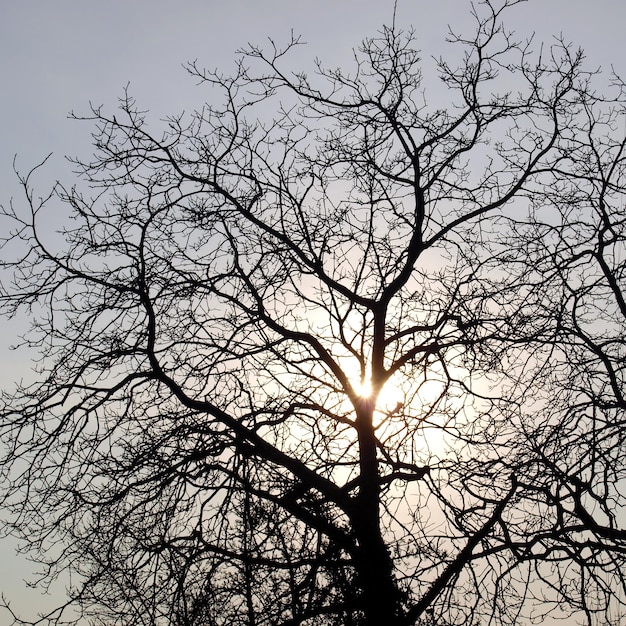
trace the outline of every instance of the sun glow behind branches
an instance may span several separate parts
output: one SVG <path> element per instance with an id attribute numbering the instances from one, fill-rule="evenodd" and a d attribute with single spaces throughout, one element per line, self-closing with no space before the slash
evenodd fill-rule
<path id="1" fill-rule="evenodd" d="M 387 381 L 379 392 L 376 399 L 376 409 L 380 411 L 387 412 L 391 411 L 396 408 L 404 402 L 404 393 L 398 382 L 393 377 Z M 367 399 L 372 398 L 374 393 L 373 386 L 369 378 L 362 378 L 352 383 L 353 388 L 358 396 L 362 399 Z"/>
<path id="2" fill-rule="evenodd" d="M 468 390 L 476 386 L 469 373 L 460 368 L 448 364 L 445 372 L 436 363 L 432 363 L 424 370 L 409 373 L 398 371 L 388 379 L 376 397 L 374 411 L 374 425 L 380 442 L 394 441 L 404 449 L 406 462 L 430 463 L 453 457 L 461 453 L 466 435 L 473 439 L 481 440 L 481 434 L 473 432 L 474 424 L 484 409 Z M 370 379 L 353 370 L 348 372 L 353 390 L 363 401 L 373 397 L 372 383 Z M 488 389 L 484 389 L 483 394 L 489 395 Z"/>

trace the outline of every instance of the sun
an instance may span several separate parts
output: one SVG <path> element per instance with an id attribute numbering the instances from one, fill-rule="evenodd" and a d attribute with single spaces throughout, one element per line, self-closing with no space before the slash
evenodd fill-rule
<path id="1" fill-rule="evenodd" d="M 356 382 L 352 385 L 357 395 L 361 398 L 366 399 L 372 396 L 372 385 L 370 380 L 366 378 L 363 378 Z"/>
<path id="2" fill-rule="evenodd" d="M 404 394 L 400 386 L 392 377 L 387 381 L 379 392 L 376 401 L 376 410 L 388 413 L 404 403 Z M 366 378 L 362 378 L 353 383 L 353 388 L 358 396 L 363 399 L 371 398 L 373 394 L 373 387 L 370 379 Z"/>

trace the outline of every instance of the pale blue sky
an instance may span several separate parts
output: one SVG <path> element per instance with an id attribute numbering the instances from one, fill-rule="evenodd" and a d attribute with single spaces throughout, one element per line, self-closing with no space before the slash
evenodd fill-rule
<path id="1" fill-rule="evenodd" d="M 87 113 L 90 101 L 112 109 L 127 82 L 140 107 L 151 109 L 157 118 L 200 103 L 202 95 L 180 66 L 192 58 L 209 67 L 229 67 L 236 49 L 248 42 L 262 42 L 269 36 L 284 42 L 292 29 L 310 44 L 299 51 L 304 65 L 317 55 L 331 65 L 343 65 L 349 59 L 351 48 L 392 18 L 394 0 L 231 0 L 225 3 L 214 0 L 106 0 L 2 0 L 0 12 L 0 203 L 7 203 L 13 195 L 19 202 L 19 190 L 11 165 L 16 153 L 19 168 L 26 170 L 51 151 L 54 155 L 39 180 L 42 193 L 55 177 L 72 182 L 63 155 L 90 155 L 90 126 L 66 120 L 69 110 Z M 626 77 L 624 33 L 626 24 L 626 3 L 622 0 L 531 0 L 511 11 L 508 25 L 525 35 L 537 30 L 539 40 L 562 31 L 569 40 L 586 48 L 591 66 L 614 67 Z M 460 27 L 467 22 L 469 2 L 465 0 L 398 0 L 397 21 L 400 26 L 414 25 L 425 57 L 445 52 L 446 22 L 451 21 Z M 13 598 L 16 607 L 33 610 L 42 605 L 39 591 L 26 591 L 22 581 L 30 569 L 24 558 L 14 556 L 14 542 L 0 540 L 0 591 Z M 26 370 L 25 359 L 7 351 L 18 326 L 0 321 L 0 377 L 7 382 Z"/>

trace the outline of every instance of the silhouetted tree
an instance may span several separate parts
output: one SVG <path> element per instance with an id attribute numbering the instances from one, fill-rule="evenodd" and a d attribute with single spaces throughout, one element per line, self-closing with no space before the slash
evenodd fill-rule
<path id="1" fill-rule="evenodd" d="M 473 37 L 451 36 L 462 57 L 435 63 L 447 97 L 445 107 L 430 103 L 411 34 L 389 27 L 362 44 L 349 71 L 319 67 L 312 77 L 283 70 L 291 47 L 246 48 L 232 76 L 189 66 L 199 83 L 212 88 L 211 104 L 191 115 L 170 118 L 163 132 L 151 130 L 133 100 L 126 95 L 116 116 L 93 110 L 95 157 L 78 163 L 84 188 L 57 186 L 47 198 L 37 199 L 29 176 L 22 179 L 28 206 L 8 206 L 2 306 L 7 315 L 29 314 L 35 322 L 24 343 L 42 352 L 37 379 L 3 398 L 2 421 L 4 502 L 14 527 L 49 564 L 49 576 L 68 569 L 75 574 L 70 605 L 47 616 L 42 623 L 72 618 L 71 606 L 97 624 L 272 625 L 514 624 L 572 613 L 589 624 L 605 624 L 621 607 L 626 567 L 625 482 L 625 156 L 623 83 L 613 77 L 610 98 L 599 94 L 579 52 L 560 39 L 534 53 L 532 42 L 519 42 L 500 25 L 507 3 L 481 2 Z M 60 236 L 49 233 L 48 215 L 59 206 L 66 225 Z"/>

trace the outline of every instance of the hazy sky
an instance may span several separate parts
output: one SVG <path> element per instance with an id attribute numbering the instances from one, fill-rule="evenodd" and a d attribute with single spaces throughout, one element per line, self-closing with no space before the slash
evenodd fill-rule
<path id="1" fill-rule="evenodd" d="M 284 43 L 292 30 L 309 44 L 297 52 L 303 66 L 317 55 L 330 66 L 347 65 L 352 49 L 364 37 L 374 34 L 383 23 L 390 23 L 394 6 L 393 0 L 235 0 L 220 3 L 216 0 L 106 0 L 1 0 L 0 15 L 0 203 L 5 204 L 13 197 L 19 202 L 19 188 L 11 165 L 16 153 L 19 170 L 27 170 L 50 152 L 55 154 L 38 180 L 42 194 L 56 177 L 72 184 L 70 169 L 62 155 L 90 156 L 90 125 L 67 120 L 68 112 L 88 113 L 90 101 L 112 111 L 127 83 L 140 108 L 149 108 L 157 118 L 191 108 L 202 101 L 203 93 L 182 69 L 183 62 L 198 59 L 200 66 L 228 68 L 236 49 L 249 42 L 262 43 L 269 37 Z M 586 49 L 590 66 L 613 67 L 626 78 L 625 44 L 626 2 L 621 0 L 531 0 L 511 10 L 507 24 L 524 37 L 536 30 L 538 39 L 549 41 L 551 34 L 563 32 L 568 40 Z M 402 27 L 414 25 L 424 57 L 444 53 L 447 21 L 461 28 L 468 23 L 469 0 L 398 0 L 396 23 Z M 40 592 L 26 591 L 22 579 L 31 571 L 25 559 L 14 555 L 14 542 L 6 540 L 0 542 L 0 591 L 14 600 L 16 606 L 32 610 L 41 605 Z M 25 367 L 23 361 L 8 351 L 16 326 L 0 322 L 0 378 L 8 384 Z"/>

